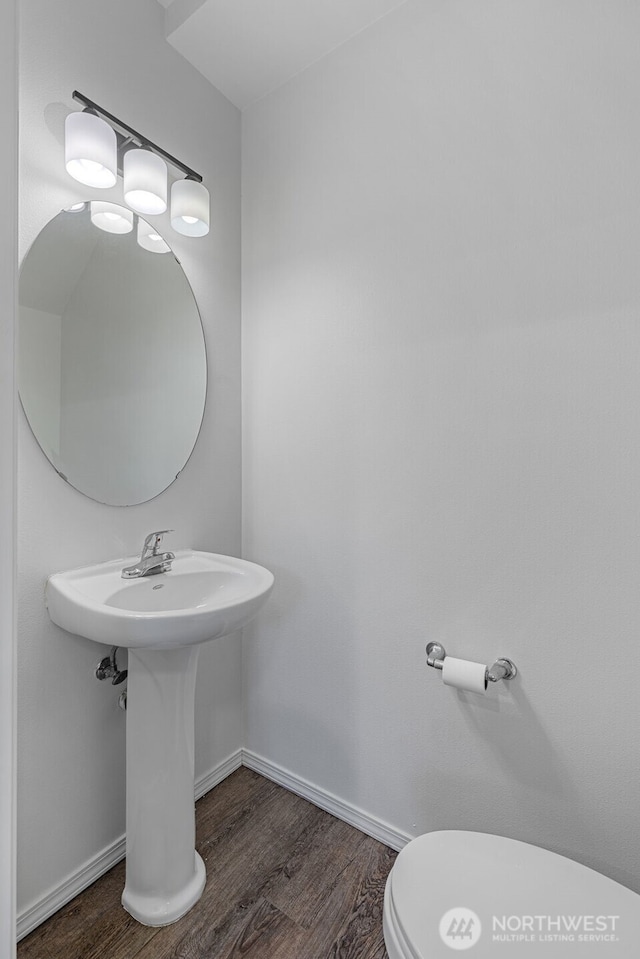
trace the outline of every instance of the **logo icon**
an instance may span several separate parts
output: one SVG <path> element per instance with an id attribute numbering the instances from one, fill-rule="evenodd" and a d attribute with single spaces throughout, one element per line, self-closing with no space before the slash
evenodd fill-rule
<path id="1" fill-rule="evenodd" d="M 476 913 L 466 907 L 456 907 L 449 910 L 442 916 L 439 926 L 439 932 L 443 941 L 449 948 L 459 951 L 469 949 L 478 942 L 482 929 L 480 919 Z"/>

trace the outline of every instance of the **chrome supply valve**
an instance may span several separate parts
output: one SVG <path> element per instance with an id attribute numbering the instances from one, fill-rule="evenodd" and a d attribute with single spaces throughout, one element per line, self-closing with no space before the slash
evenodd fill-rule
<path id="1" fill-rule="evenodd" d="M 119 685 L 127 678 L 128 670 L 120 670 L 117 665 L 116 654 L 119 647 L 115 646 L 111 650 L 109 656 L 103 658 L 96 670 L 95 675 L 98 680 L 103 681 L 110 678 L 112 681 L 112 685 Z"/>

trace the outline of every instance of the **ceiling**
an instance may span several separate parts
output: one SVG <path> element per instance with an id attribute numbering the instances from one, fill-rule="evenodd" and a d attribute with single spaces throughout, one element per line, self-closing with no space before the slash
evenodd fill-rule
<path id="1" fill-rule="evenodd" d="M 166 40 L 230 100 L 241 110 L 275 89 L 357 33 L 407 0 L 157 0 L 165 9 Z"/>

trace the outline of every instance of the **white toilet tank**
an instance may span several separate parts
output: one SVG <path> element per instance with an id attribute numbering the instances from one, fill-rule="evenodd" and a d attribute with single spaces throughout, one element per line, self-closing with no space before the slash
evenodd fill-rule
<path id="1" fill-rule="evenodd" d="M 384 906 L 384 936 L 390 959 L 450 959 L 457 952 L 466 952 L 471 959 L 506 957 L 510 959 L 573 959 L 579 957 L 609 959 L 635 959 L 640 956 L 640 896 L 610 879 L 574 861 L 532 845 L 500 836 L 464 831 L 442 831 L 424 834 L 408 844 L 399 854 L 387 881 Z"/>

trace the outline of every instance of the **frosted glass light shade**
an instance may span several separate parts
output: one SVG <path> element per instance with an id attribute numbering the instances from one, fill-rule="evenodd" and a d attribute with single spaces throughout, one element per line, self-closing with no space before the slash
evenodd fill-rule
<path id="1" fill-rule="evenodd" d="M 127 204 L 138 213 L 149 215 L 161 214 L 167 210 L 167 170 L 166 165 L 162 158 L 148 150 L 140 149 L 131 149 L 125 153 L 123 163 L 124 185 L 124 198 Z"/>
<path id="2" fill-rule="evenodd" d="M 209 232 L 210 212 L 209 193 L 204 185 L 194 180 L 184 179 L 173 182 L 171 193 L 171 224 L 176 231 L 184 235 L 200 237 L 205 235 Z"/>
<path id="3" fill-rule="evenodd" d="M 139 217 L 138 222 L 137 236 L 138 244 L 144 249 L 154 253 L 166 253 L 170 251 L 170 247 L 149 223 Z"/>
<path id="4" fill-rule="evenodd" d="M 130 233 L 133 228 L 133 213 L 129 210 L 116 204 L 104 201 L 92 201 L 90 205 L 91 209 L 90 217 L 93 224 L 106 232 L 118 234 Z"/>
<path id="5" fill-rule="evenodd" d="M 65 121 L 65 163 L 67 171 L 72 177 L 81 183 L 95 188 L 109 188 L 115 185 L 117 178 L 117 139 L 114 130 L 103 120 L 94 114 L 83 112 L 69 113 Z"/>

